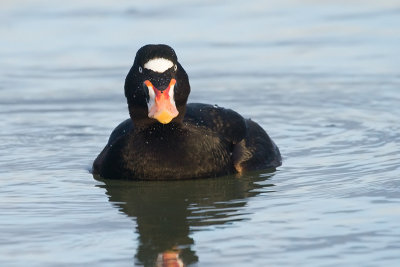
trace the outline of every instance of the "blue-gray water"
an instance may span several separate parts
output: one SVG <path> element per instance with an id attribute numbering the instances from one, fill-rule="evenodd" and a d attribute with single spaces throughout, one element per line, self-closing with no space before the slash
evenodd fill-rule
<path id="1" fill-rule="evenodd" d="M 0 266 L 153 266 L 158 255 L 173 248 L 179 251 L 183 263 L 201 266 L 397 266 L 400 262 L 400 3 L 394 0 L 378 1 L 190 1 L 97 1 L 19 1 L 3 0 L 0 7 Z M 192 87 L 191 102 L 205 102 L 234 109 L 260 123 L 279 146 L 284 158 L 283 165 L 274 173 L 257 172 L 238 177 L 176 182 L 104 182 L 95 180 L 89 172 L 92 162 L 105 144 L 113 128 L 128 116 L 122 85 L 138 48 L 147 43 L 167 43 L 174 47 L 190 78 Z"/>

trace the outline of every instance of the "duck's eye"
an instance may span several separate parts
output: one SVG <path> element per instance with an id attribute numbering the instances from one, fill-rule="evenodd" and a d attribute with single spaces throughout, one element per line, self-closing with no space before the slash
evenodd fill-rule
<path id="1" fill-rule="evenodd" d="M 174 71 L 178 70 L 177 69 L 177 65 L 175 63 L 174 67 Z"/>
<path id="2" fill-rule="evenodd" d="M 139 66 L 139 73 L 142 73 L 143 70 L 141 66 Z"/>

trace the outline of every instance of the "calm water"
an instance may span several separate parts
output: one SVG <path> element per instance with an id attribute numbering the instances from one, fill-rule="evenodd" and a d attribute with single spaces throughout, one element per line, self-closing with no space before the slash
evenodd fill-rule
<path id="1" fill-rule="evenodd" d="M 0 7 L 0 266 L 153 266 L 159 254 L 172 249 L 179 250 L 182 262 L 196 266 L 374 266 L 399 266 L 400 255 L 400 3 L 396 1 L 267 1 L 236 1 L 216 3 L 212 1 L 148 1 L 138 4 L 128 1 L 71 1 L 60 3 L 45 0 L 31 1 L 2 0 Z M 166 43 L 173 46 L 189 75 L 192 86 L 190 101 L 211 103 L 234 109 L 260 123 L 279 145 L 284 158 L 283 166 L 274 173 L 257 172 L 238 177 L 175 182 L 140 182 L 96 181 L 89 172 L 93 160 L 105 144 L 112 129 L 128 116 L 123 90 L 123 83 L 137 49 L 147 43 Z"/>

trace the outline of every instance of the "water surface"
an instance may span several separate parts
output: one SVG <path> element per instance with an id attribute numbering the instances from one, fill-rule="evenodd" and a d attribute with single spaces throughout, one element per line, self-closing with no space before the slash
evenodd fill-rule
<path id="1" fill-rule="evenodd" d="M 400 4 L 396 1 L 284 1 L 252 2 L 236 1 L 216 3 L 212 1 L 149 1 L 141 4 L 128 1 L 70 1 L 61 5 L 51 1 L 3 1 L 0 5 L 0 196 L 0 266 L 111 266 L 154 265 L 161 252 L 177 250 L 183 263 L 195 266 L 398 266 L 400 245 L 400 156 L 400 67 Z M 190 102 L 203 102 L 231 108 L 260 123 L 280 147 L 284 161 L 275 173 L 264 172 L 195 181 L 155 182 L 136 183 L 95 180 L 89 172 L 94 159 L 104 146 L 113 128 L 129 116 L 123 93 L 123 83 L 138 48 L 147 43 L 167 43 L 174 47 L 182 64 L 188 73 L 192 87 Z"/>

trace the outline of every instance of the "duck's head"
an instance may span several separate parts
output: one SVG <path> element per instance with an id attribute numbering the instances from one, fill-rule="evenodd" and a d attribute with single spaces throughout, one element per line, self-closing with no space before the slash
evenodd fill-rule
<path id="1" fill-rule="evenodd" d="M 133 65 L 128 74 L 125 81 L 125 93 L 128 103 L 130 115 L 136 125 L 157 123 L 167 124 L 171 122 L 182 122 L 186 108 L 186 104 L 190 91 L 190 87 L 187 74 L 178 61 L 174 50 L 170 47 L 166 45 L 146 45 L 139 49 L 136 55 Z"/>

